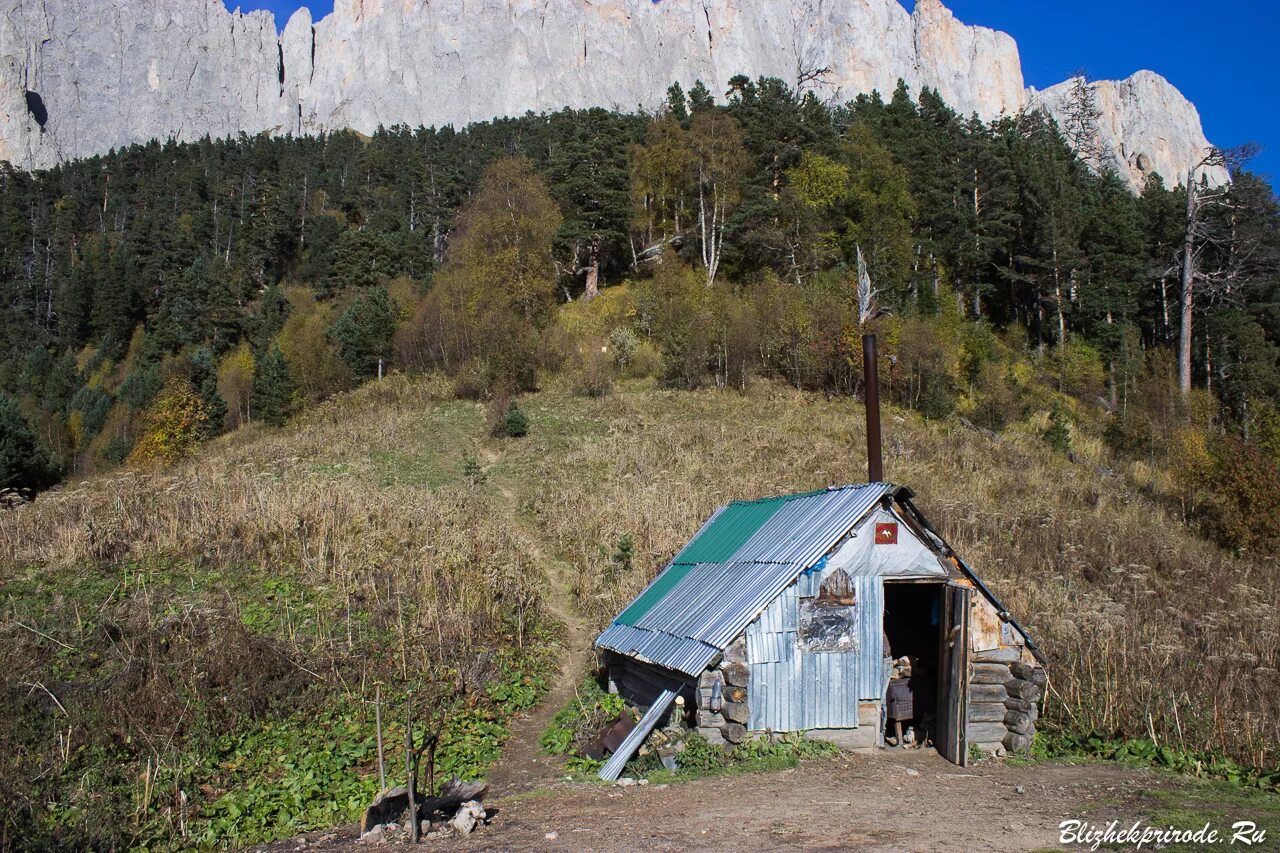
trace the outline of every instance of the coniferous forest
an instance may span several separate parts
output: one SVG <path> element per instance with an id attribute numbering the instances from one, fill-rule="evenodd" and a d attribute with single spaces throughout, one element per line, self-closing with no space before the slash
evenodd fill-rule
<path id="1" fill-rule="evenodd" d="M 180 457 L 210 437 L 251 422 L 279 424 L 301 408 L 388 371 L 442 370 L 461 396 L 508 400 L 552 373 L 567 373 L 585 394 L 603 394 L 616 376 L 653 376 L 669 386 L 741 388 L 760 375 L 831 395 L 859 394 L 861 332 L 873 327 L 881 334 L 889 396 L 924 416 L 993 431 L 1038 409 L 1052 410 L 1045 440 L 1070 453 L 1070 424 L 1091 423 L 1114 451 L 1189 473 L 1182 499 L 1230 546 L 1274 551 L 1276 530 L 1251 531 L 1241 516 L 1277 520 L 1271 486 L 1280 481 L 1280 220 L 1271 187 L 1235 158 L 1230 187 L 1170 186 L 1155 178 L 1137 195 L 1119 175 L 1094 173 L 1087 154 L 1095 108 L 1085 101 L 1076 127 L 1060 128 L 1037 112 L 986 122 L 956 114 L 931 91 L 870 95 L 836 106 L 772 80 L 738 77 L 726 93 L 670 88 L 667 108 L 655 115 L 593 109 L 497 120 L 460 129 L 388 128 L 373 135 L 269 136 L 136 146 L 32 174 L 0 165 L 0 487 L 33 492 L 69 476 Z M 1187 262 L 1193 291 L 1189 341 L 1180 342 Z M 874 305 L 858 304 L 859 255 L 874 287 Z M 1192 498 L 1212 482 L 1217 499 Z"/>

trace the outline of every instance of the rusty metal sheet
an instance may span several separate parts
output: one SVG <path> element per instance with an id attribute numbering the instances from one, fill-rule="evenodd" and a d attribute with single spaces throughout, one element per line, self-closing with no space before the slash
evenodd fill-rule
<path id="1" fill-rule="evenodd" d="M 970 625 L 971 650 L 976 652 L 999 648 L 1001 644 L 1003 622 L 990 602 L 984 596 L 971 596 Z"/>

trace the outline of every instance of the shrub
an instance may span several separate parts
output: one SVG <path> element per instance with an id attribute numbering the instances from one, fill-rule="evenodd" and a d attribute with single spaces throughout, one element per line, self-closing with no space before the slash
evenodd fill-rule
<path id="1" fill-rule="evenodd" d="M 208 412 L 203 402 L 185 379 L 174 377 L 167 382 L 144 416 L 143 431 L 128 458 L 131 463 L 156 463 L 169 464 L 192 453 L 205 435 Z"/>
<path id="2" fill-rule="evenodd" d="M 1225 546 L 1261 554 L 1280 554 L 1280 468 L 1259 449 L 1232 438 L 1222 438 L 1212 450 L 1212 496 L 1206 514 L 1206 527 Z"/>
<path id="3" fill-rule="evenodd" d="M 578 393 L 588 397 L 599 398 L 606 396 L 612 389 L 612 368 L 609 356 L 604 347 L 591 347 L 583 356 L 574 377 L 574 389 Z"/>

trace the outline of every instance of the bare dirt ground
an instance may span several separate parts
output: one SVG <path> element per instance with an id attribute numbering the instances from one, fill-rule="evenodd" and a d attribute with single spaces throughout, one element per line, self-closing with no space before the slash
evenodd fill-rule
<path id="1" fill-rule="evenodd" d="M 1029 851 L 1071 849 L 1058 844 L 1058 823 L 1072 817 L 1104 822 L 1112 818 L 1134 820 L 1143 813 L 1143 792 L 1176 784 L 1162 774 L 1110 765 L 1035 764 L 1022 767 L 988 761 L 964 770 L 948 763 L 930 750 L 849 755 L 805 764 L 795 769 L 626 788 L 564 781 L 487 802 L 492 823 L 464 839 L 424 840 L 425 849 L 474 851 L 787 851 L 812 850 L 907 851 Z M 403 846 L 358 844 L 354 825 L 271 847 L 273 853 L 295 850 L 386 850 Z"/>

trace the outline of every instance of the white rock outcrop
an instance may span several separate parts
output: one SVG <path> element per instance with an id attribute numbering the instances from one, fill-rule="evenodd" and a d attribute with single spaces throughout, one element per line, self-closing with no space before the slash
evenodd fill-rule
<path id="1" fill-rule="evenodd" d="M 1140 190 L 1150 174 L 1160 174 L 1167 186 L 1185 183 L 1187 172 L 1204 158 L 1209 147 L 1202 130 L 1198 110 L 1171 84 L 1155 72 L 1142 70 L 1121 81 L 1100 81 L 1089 83 L 1099 115 L 1097 122 L 1098 141 L 1106 159 L 1100 166 L 1109 166 Z M 1030 90 L 1030 103 L 1044 108 L 1056 116 L 1063 116 L 1077 81 L 1068 80 L 1040 92 Z M 1206 176 L 1211 184 L 1219 185 L 1228 181 L 1227 170 L 1219 165 L 1197 169 L 1196 180 Z"/>
<path id="2" fill-rule="evenodd" d="M 910 14 L 895 0 L 455 0 L 336 0 L 334 12 L 316 22 L 305 8 L 292 15 L 280 35 L 269 12 L 228 12 L 220 0 L 0 0 L 0 158 L 30 169 L 154 138 L 188 140 L 247 132 L 303 133 L 347 127 L 369 134 L 382 124 L 445 125 L 566 107 L 656 108 L 670 83 L 703 81 L 720 94 L 734 74 L 774 76 L 793 84 L 809 70 L 830 69 L 818 87 L 825 96 L 845 98 L 876 89 L 888 96 L 900 77 L 914 90 L 933 86 L 957 111 L 990 119 L 1038 103 L 1055 110 L 1061 86 L 1038 93 L 1024 88 L 1017 46 L 1008 34 L 960 23 L 938 0 L 919 0 Z M 1163 77 L 1142 71 L 1125 82 L 1097 84 L 1107 137 L 1127 175 L 1156 171 L 1174 184 L 1207 146 L 1196 111 Z"/>

